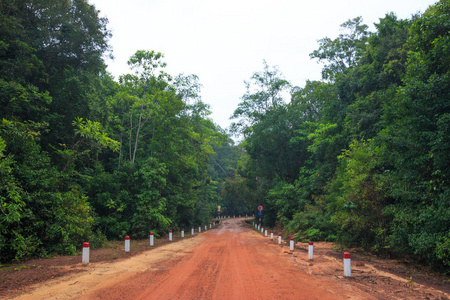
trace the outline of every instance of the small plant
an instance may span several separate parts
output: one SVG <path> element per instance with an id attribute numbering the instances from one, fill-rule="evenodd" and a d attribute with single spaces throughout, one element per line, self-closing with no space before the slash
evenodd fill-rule
<path id="1" fill-rule="evenodd" d="M 410 277 L 406 277 L 406 278 L 408 282 L 408 284 L 412 285 L 416 284 L 413 282 L 413 277 L 412 276 Z"/>
<path id="2" fill-rule="evenodd" d="M 21 271 L 19 270 L 30 268 L 24 265 L 20 265 L 22 266 L 19 266 L 13 269 L 16 271 Z"/>
<path id="3" fill-rule="evenodd" d="M 344 249 L 344 247 L 342 245 L 338 244 L 333 244 L 333 246 L 332 246 L 334 251 L 343 251 Z"/>

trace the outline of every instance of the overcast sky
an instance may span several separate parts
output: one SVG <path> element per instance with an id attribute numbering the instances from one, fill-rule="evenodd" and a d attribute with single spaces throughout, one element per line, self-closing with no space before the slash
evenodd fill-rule
<path id="1" fill-rule="evenodd" d="M 317 80 L 321 78 L 321 65 L 309 58 L 309 53 L 318 48 L 317 40 L 326 37 L 335 38 L 339 34 L 340 24 L 357 16 L 362 16 L 366 24 L 374 31 L 373 23 L 377 23 L 387 12 L 393 12 L 400 18 L 408 18 L 416 12 L 424 12 L 429 5 L 434 4 L 436 0 L 316 0 L 312 1 L 296 0 L 230 0 L 224 1 L 204 0 L 88 0 L 100 11 L 100 15 L 108 18 L 113 37 L 110 41 L 115 59 L 107 62 L 109 70 L 117 79 L 119 75 L 131 72 L 125 62 L 138 50 L 153 50 L 164 53 L 167 64 L 166 72 L 174 76 L 180 73 L 198 75 L 203 86 L 201 99 L 210 105 L 214 122 L 225 129 L 232 122 L 229 118 L 235 109 L 245 91 L 244 80 L 248 80 L 253 73 L 263 69 L 263 58 L 271 66 L 276 66 L 293 85 L 304 86 L 306 80 Z"/>

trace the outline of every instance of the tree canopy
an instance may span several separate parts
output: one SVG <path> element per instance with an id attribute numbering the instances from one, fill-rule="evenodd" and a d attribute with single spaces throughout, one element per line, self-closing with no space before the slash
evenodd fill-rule
<path id="1" fill-rule="evenodd" d="M 291 102 L 279 102 L 268 109 L 257 111 L 254 107 L 266 100 L 264 91 L 276 90 L 278 86 L 275 81 L 262 81 L 260 91 L 245 94 L 233 117 L 243 117 L 238 125 L 253 116 L 247 127 L 241 127 L 245 157 L 240 162 L 234 181 L 227 182 L 227 190 L 242 189 L 256 196 L 261 204 L 265 204 L 264 226 L 280 225 L 292 232 L 297 240 L 326 240 L 338 242 L 345 246 L 359 247 L 383 255 L 408 254 L 439 268 L 448 269 L 450 265 L 449 162 L 449 77 L 449 1 L 443 0 L 429 7 L 425 13 L 413 16 L 408 20 L 400 20 L 391 12 L 375 24 L 376 32 L 370 32 L 360 16 L 342 24 L 343 33 L 335 39 L 326 38 L 319 40 L 319 48 L 309 55 L 324 64 L 322 81 L 307 81 L 305 86 L 291 89 Z M 251 79 L 258 78 L 262 73 L 257 72 Z M 265 63 L 264 70 L 270 69 Z M 248 202 L 254 201 L 250 196 Z"/>

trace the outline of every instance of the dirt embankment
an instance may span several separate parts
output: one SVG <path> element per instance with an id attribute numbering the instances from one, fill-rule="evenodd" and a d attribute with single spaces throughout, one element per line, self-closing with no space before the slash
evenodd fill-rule
<path id="1" fill-rule="evenodd" d="M 297 243 L 295 251 L 290 251 L 286 242 L 281 246 L 253 230 L 240 219 L 226 221 L 216 229 L 210 230 L 197 236 L 173 243 L 169 243 L 126 259 L 112 262 L 100 262 L 82 266 L 79 262 L 64 268 L 68 270 L 67 275 L 24 288 L 16 299 L 198 299 L 390 299 L 449 299 L 448 287 L 444 281 L 435 281 L 431 284 L 419 283 L 414 279 L 398 272 L 394 274 L 384 267 L 396 268 L 401 266 L 393 261 L 385 261 L 359 257 L 352 260 L 352 277 L 348 278 L 343 277 L 342 262 L 342 253 L 335 251 L 330 243 L 315 243 L 314 261 L 307 261 L 307 245 Z M 17 292 L 12 291 L 1 295 L 7 298 L 17 297 Z"/>

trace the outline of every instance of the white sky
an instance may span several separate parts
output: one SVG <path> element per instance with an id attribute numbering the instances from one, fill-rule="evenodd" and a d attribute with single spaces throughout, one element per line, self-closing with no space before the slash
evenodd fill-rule
<path id="1" fill-rule="evenodd" d="M 240 98 L 245 92 L 244 80 L 249 80 L 252 74 L 263 69 L 263 58 L 271 66 L 276 66 L 293 85 L 304 86 L 306 80 L 320 80 L 322 66 L 309 58 L 309 53 L 318 48 L 317 40 L 327 36 L 331 38 L 338 37 L 341 23 L 358 16 L 362 16 L 366 24 L 374 31 L 373 23 L 377 22 L 387 13 L 393 11 L 400 19 L 408 18 L 416 12 L 424 12 L 429 5 L 434 4 L 436 0 L 246 0 L 230 0 L 224 1 L 204 0 L 87 0 L 101 11 L 100 15 L 109 18 L 109 29 L 114 33 L 110 43 L 113 47 L 114 61 L 107 61 L 108 69 L 117 79 L 119 75 L 131 72 L 125 62 L 138 50 L 153 50 L 164 53 L 167 64 L 166 72 L 174 76 L 180 73 L 198 75 L 203 86 L 201 99 L 210 105 L 214 122 L 225 129 L 232 122 L 229 118 L 240 102 Z"/>

